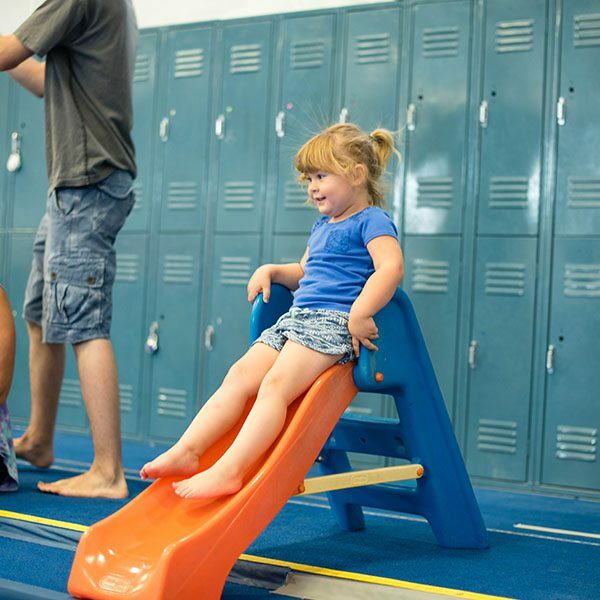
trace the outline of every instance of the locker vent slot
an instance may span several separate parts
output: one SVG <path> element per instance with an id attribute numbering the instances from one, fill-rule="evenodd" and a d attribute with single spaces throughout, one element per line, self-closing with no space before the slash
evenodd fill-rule
<path id="1" fill-rule="evenodd" d="M 290 59 L 290 69 L 305 69 L 318 68 L 323 66 L 325 61 L 325 43 L 318 40 L 308 40 L 301 42 L 296 42 L 291 44 Z"/>
<path id="2" fill-rule="evenodd" d="M 533 47 L 533 20 L 519 20 L 515 21 L 501 21 L 496 23 L 496 43 L 495 48 L 497 53 L 504 53 L 530 51 Z"/>
<path id="3" fill-rule="evenodd" d="M 448 209 L 452 206 L 453 186 L 453 179 L 448 177 L 423 177 L 417 179 L 417 195 L 416 204 L 417 208 L 439 208 Z"/>
<path id="4" fill-rule="evenodd" d="M 119 384 L 120 403 L 120 407 L 121 413 L 132 413 L 133 407 L 133 386 L 128 384 Z"/>
<path id="5" fill-rule="evenodd" d="M 163 276 L 162 278 L 165 283 L 177 283 L 188 284 L 193 282 L 194 268 L 194 260 L 193 256 L 187 255 L 166 255 L 163 264 Z"/>
<path id="6" fill-rule="evenodd" d="M 223 285 L 235 285 L 246 286 L 251 273 L 251 259 L 248 257 L 235 257 L 226 256 L 221 257 L 220 266 L 220 283 Z"/>
<path id="7" fill-rule="evenodd" d="M 498 177 L 490 177 L 489 194 L 489 207 L 493 209 L 516 208 L 527 208 L 528 204 L 528 199 L 529 179 L 526 177 Z"/>
<path id="8" fill-rule="evenodd" d="M 600 264 L 571 264 L 565 264 L 564 275 L 564 295 L 568 297 L 580 297 L 587 298 L 591 297 L 596 298 L 600 297 Z"/>
<path id="9" fill-rule="evenodd" d="M 600 46 L 600 13 L 593 13 L 591 14 L 575 15 L 574 20 L 574 30 L 573 35 L 575 47 L 581 47 Z"/>
<path id="10" fill-rule="evenodd" d="M 150 71 L 151 59 L 149 55 L 145 54 L 140 54 L 136 57 L 134 69 L 133 83 L 141 83 L 147 81 L 150 77 Z"/>
<path id="11" fill-rule="evenodd" d="M 366 35 L 357 36 L 355 40 L 355 63 L 359 65 L 375 63 L 385 63 L 390 61 L 391 53 L 391 37 L 387 32 L 382 34 Z"/>
<path id="12" fill-rule="evenodd" d="M 479 451 L 495 452 L 507 454 L 515 454 L 517 450 L 517 423 L 513 421 L 506 421 L 486 419 L 480 419 L 478 425 L 477 443 Z"/>
<path id="13" fill-rule="evenodd" d="M 559 425 L 557 428 L 556 441 L 556 458 L 563 460 L 575 460 L 587 462 L 595 462 L 597 457 L 598 430 L 594 428 L 577 427 L 565 425 Z"/>
<path id="14" fill-rule="evenodd" d="M 140 258 L 137 254 L 117 253 L 117 265 L 115 281 L 120 282 L 127 282 L 132 283 L 138 281 L 140 270 Z"/>
<path id="15" fill-rule="evenodd" d="M 177 211 L 184 210 L 192 210 L 196 209 L 198 204 L 197 197 L 198 185 L 194 182 L 172 182 L 168 184 L 167 201 L 167 209 Z"/>
<path id="16" fill-rule="evenodd" d="M 141 210 L 142 206 L 143 190 L 143 182 L 139 179 L 134 182 L 133 186 L 133 190 L 135 195 L 135 202 L 134 206 L 132 210 L 137 211 Z"/>
<path id="17" fill-rule="evenodd" d="M 490 262 L 485 264 L 485 293 L 489 295 L 520 296 L 524 296 L 525 282 L 525 264 L 519 263 L 506 263 Z"/>
<path id="18" fill-rule="evenodd" d="M 83 401 L 79 381 L 73 379 L 65 378 L 62 384 L 59 403 L 62 406 L 66 406 L 75 408 L 79 408 L 83 407 Z"/>
<path id="19" fill-rule="evenodd" d="M 451 27 L 447 28 L 424 28 L 422 36 L 422 52 L 424 58 L 440 58 L 457 56 L 459 48 L 459 29 L 456 27 Z"/>
<path id="20" fill-rule="evenodd" d="M 568 195 L 567 206 L 570 208 L 593 208 L 600 209 L 600 179 L 568 177 Z"/>
<path id="21" fill-rule="evenodd" d="M 310 205 L 307 204 L 307 192 L 305 188 L 299 186 L 297 182 L 293 181 L 289 181 L 285 183 L 284 195 L 284 207 L 287 209 L 301 209 L 305 210 L 310 209 Z"/>
<path id="22" fill-rule="evenodd" d="M 413 261 L 412 272 L 412 277 L 411 290 L 418 292 L 446 293 L 450 290 L 448 286 L 450 275 L 450 264 L 446 261 L 437 261 L 417 258 Z"/>
<path id="23" fill-rule="evenodd" d="M 159 387 L 158 394 L 158 399 L 157 414 L 162 416 L 182 418 L 186 418 L 187 391 L 185 390 Z"/>
<path id="24" fill-rule="evenodd" d="M 198 49 L 180 50 L 175 53 L 174 70 L 174 78 L 183 78 L 201 76 L 204 72 L 204 49 Z"/>
<path id="25" fill-rule="evenodd" d="M 230 210 L 252 210 L 255 206 L 255 181 L 229 181 L 225 182 L 224 201 L 224 208 Z"/>
<path id="26" fill-rule="evenodd" d="M 230 64 L 229 71 L 233 74 L 241 74 L 252 73 L 260 71 L 262 58 L 262 49 L 260 44 L 248 44 L 244 45 L 232 45 L 230 52 Z"/>

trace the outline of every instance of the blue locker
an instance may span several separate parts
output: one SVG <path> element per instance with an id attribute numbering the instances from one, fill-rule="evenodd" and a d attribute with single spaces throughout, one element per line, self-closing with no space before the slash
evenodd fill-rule
<path id="1" fill-rule="evenodd" d="M 428 236 L 408 236 L 404 237 L 405 275 L 403 286 L 412 300 L 430 355 L 449 414 L 453 414 L 455 399 L 456 343 L 457 338 L 460 279 L 460 239 L 456 237 Z"/>
<path id="2" fill-rule="evenodd" d="M 161 214 L 160 226 L 162 231 L 187 230 L 203 230 L 204 213 L 208 174 L 208 153 L 210 110 L 210 97 L 212 70 L 212 27 L 171 31 L 166 36 L 166 81 L 160 88 L 166 88 L 166 98 L 160 112 L 159 138 L 163 155 L 162 176 L 162 197 L 157 197 Z"/>
<path id="3" fill-rule="evenodd" d="M 158 335 L 158 351 L 147 359 L 152 361 L 152 376 L 150 434 L 152 438 L 173 439 L 179 437 L 189 423 L 196 410 L 198 361 L 199 319 L 201 307 L 201 263 L 203 239 L 199 234 L 161 234 L 159 242 L 159 271 L 156 283 L 156 303 L 151 330 Z"/>
<path id="4" fill-rule="evenodd" d="M 276 166 L 277 185 L 275 199 L 275 230 L 279 233 L 308 233 L 315 218 L 314 208 L 306 203 L 307 197 L 306 187 L 298 184 L 294 163 L 294 155 L 305 141 L 332 122 L 333 70 L 333 46 L 335 18 L 331 13 L 312 16 L 296 17 L 285 17 L 283 24 L 283 54 L 281 80 L 281 97 L 273 128 L 269 125 L 269 143 L 276 146 L 277 159 Z"/>
<path id="5" fill-rule="evenodd" d="M 598 443 L 600 436 L 600 376 L 598 352 L 598 341 L 600 334 L 600 239 L 570 238 L 559 238 L 555 240 L 549 336 L 546 360 L 546 398 L 544 428 L 542 482 L 547 484 L 600 490 L 600 476 Z"/>
<path id="6" fill-rule="evenodd" d="M 405 131 L 407 142 L 405 196 L 405 232 L 409 234 L 425 233 L 458 234 L 462 230 L 466 145 L 467 90 L 470 46 L 470 1 L 420 4 L 414 7 L 414 28 L 412 46 L 412 73 Z"/>
<path id="7" fill-rule="evenodd" d="M 536 275 L 536 238 L 485 238 L 481 237 L 477 243 L 477 259 L 474 289 L 474 307 L 469 356 L 468 424 L 466 455 L 469 471 L 473 475 L 501 480 L 526 481 L 529 426 Z"/>
<path id="8" fill-rule="evenodd" d="M 210 274 L 210 285 L 207 297 L 209 304 L 209 313 L 203 341 L 204 369 L 204 393 L 200 399 L 201 403 L 205 402 L 219 386 L 231 365 L 244 354 L 248 347 L 249 325 L 251 306 L 247 299 L 247 284 L 250 277 L 259 265 L 260 247 L 260 239 L 257 234 L 233 235 L 216 235 L 213 241 L 213 255 Z"/>
<path id="9" fill-rule="evenodd" d="M 147 230 L 150 222 L 150 215 L 153 193 L 153 180 L 154 174 L 153 155 L 153 145 L 158 129 L 154 119 L 155 103 L 157 84 L 158 34 L 154 32 L 142 33 L 139 37 L 133 82 L 133 99 L 134 121 L 132 134 L 135 147 L 138 173 L 134 186 L 136 194 L 136 203 L 124 227 L 124 231 L 132 231 Z"/>
<path id="10" fill-rule="evenodd" d="M 480 234 L 510 234 L 533 235 L 537 234 L 540 195 L 542 130 L 546 32 L 546 0 L 533 0 L 525 3 L 520 0 L 492 0 L 487 3 L 483 86 L 479 115 L 481 142 L 480 174 L 478 200 L 479 204 L 478 230 Z"/>
<path id="11" fill-rule="evenodd" d="M 122 432 L 126 435 L 135 435 L 139 433 L 142 404 L 145 398 L 142 378 L 146 319 L 145 312 L 148 236 L 144 234 L 121 233 L 116 242 L 117 268 L 113 293 L 113 312 L 111 335 L 116 361 L 118 366 Z"/>
<path id="12" fill-rule="evenodd" d="M 0 77 L 0 232 L 6 227 L 6 222 L 8 206 L 8 191 L 6 188 L 6 178 L 7 172 L 6 163 L 11 152 L 10 143 L 10 137 L 8 133 L 10 79 L 5 75 Z M 4 253 L 0 257 L 0 275 L 2 272 L 2 265 Z M 0 245 L 0 253 L 3 247 Z"/>
<path id="13" fill-rule="evenodd" d="M 269 98 L 272 92 L 270 84 L 272 27 L 270 21 L 254 22 L 225 26 L 223 32 L 223 64 L 220 76 L 222 91 L 214 123 L 214 131 L 218 146 L 217 155 L 218 174 L 216 196 L 217 231 L 222 232 L 261 232 L 266 190 L 266 163 L 267 149 L 266 138 Z"/>
<path id="14" fill-rule="evenodd" d="M 600 144 L 600 115 L 597 99 L 600 95 L 600 79 L 597 74 L 600 61 L 600 6 L 597 0 L 571 0 L 563 2 L 562 23 L 562 46 L 559 97 L 557 102 L 558 144 L 556 187 L 555 233 L 577 235 L 600 235 L 600 162 L 597 157 Z"/>

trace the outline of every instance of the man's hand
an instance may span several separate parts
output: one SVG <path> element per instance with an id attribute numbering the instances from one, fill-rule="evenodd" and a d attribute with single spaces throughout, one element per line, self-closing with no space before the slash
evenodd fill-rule
<path id="1" fill-rule="evenodd" d="M 372 316 L 363 316 L 355 314 L 351 310 L 348 325 L 349 331 L 352 337 L 352 343 L 355 355 L 359 356 L 361 344 L 370 350 L 376 351 L 378 348 L 371 340 L 378 339 L 378 329 Z"/>
<path id="2" fill-rule="evenodd" d="M 262 292 L 264 302 L 268 303 L 270 296 L 272 276 L 271 272 L 270 265 L 263 265 L 257 269 L 251 277 L 248 283 L 247 289 L 248 293 L 248 301 L 252 303 L 258 294 Z"/>

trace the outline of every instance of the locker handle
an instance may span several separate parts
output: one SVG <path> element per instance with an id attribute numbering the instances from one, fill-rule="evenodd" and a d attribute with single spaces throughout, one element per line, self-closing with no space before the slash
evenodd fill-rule
<path id="1" fill-rule="evenodd" d="M 167 142 L 169 138 L 169 126 L 170 122 L 168 117 L 164 117 L 161 121 L 159 128 L 159 135 L 162 142 Z"/>
<path id="2" fill-rule="evenodd" d="M 566 99 L 563 97 L 559 97 L 557 104 L 557 122 L 559 126 L 564 126 L 566 122 Z"/>
<path id="3" fill-rule="evenodd" d="M 6 167 L 9 172 L 15 172 L 19 170 L 22 165 L 21 148 L 21 135 L 17 132 L 13 132 L 11 135 L 11 153 L 8 158 L 6 165 Z"/>
<path id="4" fill-rule="evenodd" d="M 470 369 L 475 369 L 477 365 L 477 350 L 478 344 L 476 340 L 472 340 L 469 345 L 469 350 L 468 361 Z"/>
<path id="5" fill-rule="evenodd" d="M 213 351 L 214 342 L 215 328 L 211 325 L 207 325 L 204 336 L 204 344 L 205 348 L 209 351 Z"/>
<path id="6" fill-rule="evenodd" d="M 285 135 L 285 115 L 284 111 L 279 111 L 276 117 L 275 124 L 275 128 L 277 138 L 283 138 Z"/>
<path id="7" fill-rule="evenodd" d="M 220 114 L 217 118 L 215 122 L 215 134 L 218 139 L 224 139 L 225 135 L 225 114 Z"/>
<path id="8" fill-rule="evenodd" d="M 550 344 L 548 347 L 546 357 L 546 370 L 549 375 L 554 374 L 554 363 L 556 348 L 554 345 Z"/>
<path id="9" fill-rule="evenodd" d="M 486 128 L 488 124 L 488 118 L 489 106 L 487 100 L 482 100 L 480 104 L 479 113 L 479 120 L 481 127 Z"/>
<path id="10" fill-rule="evenodd" d="M 159 347 L 158 330 L 159 329 L 158 322 L 155 321 L 151 323 L 149 334 L 146 340 L 145 345 L 145 349 L 146 353 L 150 354 L 154 354 L 158 351 Z"/>
<path id="11" fill-rule="evenodd" d="M 339 120 L 338 122 L 342 124 L 347 123 L 349 115 L 349 111 L 347 107 L 343 107 L 340 112 L 339 116 Z"/>
<path id="12" fill-rule="evenodd" d="M 406 118 L 407 128 L 410 131 L 414 131 L 416 128 L 416 106 L 413 102 L 408 105 Z"/>

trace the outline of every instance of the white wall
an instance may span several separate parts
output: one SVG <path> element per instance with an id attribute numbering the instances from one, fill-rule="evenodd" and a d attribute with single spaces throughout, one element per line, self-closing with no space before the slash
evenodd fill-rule
<path id="1" fill-rule="evenodd" d="M 391 2 L 395 0 L 133 0 L 136 10 L 140 28 L 162 26 L 201 21 L 228 19 L 279 13 L 321 9 L 363 4 L 370 4 L 382 2 Z M 0 34 L 12 33 L 28 15 L 40 4 L 43 0 L 22 0 L 18 2 L 11 0 L 0 0 Z"/>

